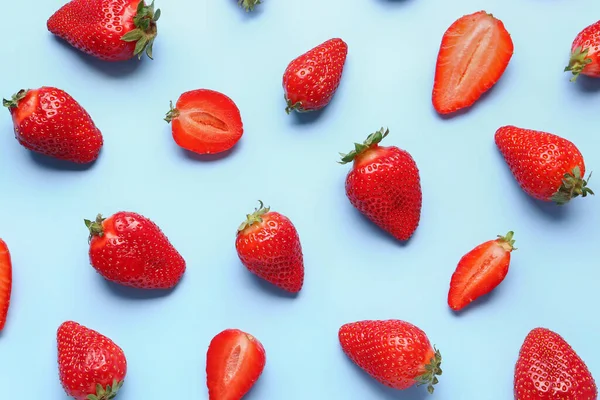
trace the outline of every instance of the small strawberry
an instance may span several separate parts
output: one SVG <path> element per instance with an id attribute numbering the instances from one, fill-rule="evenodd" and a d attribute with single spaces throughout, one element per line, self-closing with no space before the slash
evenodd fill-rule
<path id="1" fill-rule="evenodd" d="M 595 23 L 588 26 L 579 33 L 572 44 L 571 53 L 569 64 L 565 67 L 564 72 L 570 71 L 574 76 L 570 79 L 574 83 L 580 74 L 596 78 L 600 77 L 600 20 Z"/>
<path id="2" fill-rule="evenodd" d="M 284 73 L 283 80 L 283 85 L 288 114 L 293 110 L 300 112 L 307 112 L 322 109 L 330 102 L 340 83 L 348 51 L 348 46 L 342 39 L 334 38 L 326 41 L 291 61 Z"/>
<path id="3" fill-rule="evenodd" d="M 432 97 L 433 106 L 439 114 L 448 114 L 471 106 L 500 79 L 508 65 L 514 50 L 512 39 L 501 21 L 485 11 L 481 11 L 463 16 L 453 23 L 444 34 L 440 47 L 437 60 Z"/>
<path id="4" fill-rule="evenodd" d="M 92 162 L 96 160 L 103 145 L 103 138 L 101 133 L 86 110 L 68 94 L 62 90 L 51 87 L 43 87 L 33 90 L 22 90 L 13 96 L 11 100 L 3 99 L 3 105 L 9 109 L 13 120 L 15 136 L 19 143 L 29 150 L 59 159 L 82 164 Z"/>
<path id="5" fill-rule="evenodd" d="M 9 250 L 5 242 L 0 238 L 0 331 L 2 331 L 5 325 L 10 304 L 12 285 L 12 264 Z"/>
<path id="6" fill-rule="evenodd" d="M 561 206 L 578 196 L 586 197 L 588 194 L 593 195 L 593 191 L 587 187 L 587 181 L 583 179 L 585 172 L 585 166 L 583 156 L 575 145 L 571 142 L 554 134 L 511 126 L 503 126 L 496 131 L 495 138 L 496 144 L 514 176 L 523 190 L 532 197 L 542 201 L 552 201 Z"/>
<path id="7" fill-rule="evenodd" d="M 503 281 L 507 274 L 510 266 L 511 252 L 515 250 L 513 237 L 514 233 L 510 231 L 506 236 L 498 236 L 498 239 L 487 241 L 477 246 L 462 257 L 451 279 L 450 288 L 448 295 L 448 304 L 451 309 L 458 311 L 470 304 L 474 300 L 492 291 Z"/>
<path id="8" fill-rule="evenodd" d="M 243 134 L 243 125 L 239 109 L 233 101 L 224 94 L 212 90 L 200 89 L 183 93 L 179 98 L 175 108 L 171 105 L 171 109 L 167 114 L 165 120 L 172 124 L 172 134 L 175 141 L 181 148 L 200 154 L 211 154 L 223 152 L 232 148 L 241 138 Z"/>
<path id="9" fill-rule="evenodd" d="M 89 239 L 90 243 L 89 254 L 91 264 L 99 274 L 108 280 L 126 286 L 144 289 L 166 289 L 173 288 L 181 279 L 186 269 L 186 264 L 184 260 L 157 225 L 144 216 L 131 212 L 119 212 L 105 219 L 99 214 L 95 221 L 85 220 L 86 225 L 90 232 Z"/>
<path id="10" fill-rule="evenodd" d="M 390 131 L 382 129 L 369 135 L 362 145 L 355 142 L 355 149 L 347 154 L 341 153 L 342 158 L 341 165 L 354 161 L 353 168 L 348 174 L 346 180 L 346 194 L 352 205 L 380 228 L 389 233 L 399 240 L 408 240 L 416 230 L 420 221 L 422 197 L 419 172 L 416 164 L 411 155 L 406 151 L 394 146 L 385 147 L 379 146 L 380 141 L 387 136 Z"/>
<path id="11" fill-rule="evenodd" d="M 47 22 L 47 28 L 53 34 L 61 38 L 74 47 L 81 51 L 104 61 L 114 62 L 127 60 L 137 56 L 141 58 L 144 52 L 152 59 L 153 44 L 157 35 L 157 22 L 161 14 L 160 10 L 154 10 L 154 1 L 150 6 L 146 5 L 144 0 L 71 0 L 51 16 Z"/>
<path id="12" fill-rule="evenodd" d="M 262 3 L 261 0 L 238 0 L 238 5 L 239 5 L 246 10 L 244 11 L 250 12 L 248 11 L 253 11 L 255 6 Z"/>
<path id="13" fill-rule="evenodd" d="M 520 350 L 514 373 L 514 400 L 598 400 L 598 391 L 594 379 L 583 361 L 566 341 L 560 335 L 546 328 L 535 328 L 527 336 Z"/>
<path id="14" fill-rule="evenodd" d="M 207 352 L 206 369 L 209 400 L 240 400 L 247 394 L 262 374 L 266 363 L 266 355 L 264 347 L 254 336 L 237 329 L 227 329 L 217 335 L 212 339 Z"/>
<path id="15" fill-rule="evenodd" d="M 434 387 L 438 382 L 437 376 L 442 374 L 441 365 L 442 358 L 439 350 L 432 347 L 428 338 L 421 329 L 410 323 L 399 320 L 366 320 L 343 325 L 339 331 L 339 340 L 345 354 L 358 366 L 380 383 L 394 389 L 404 390 L 416 384 L 420 386 L 426 383 L 429 394 L 434 392 Z"/>
<path id="16" fill-rule="evenodd" d="M 304 274 L 303 254 L 299 236 L 292 222 L 285 216 L 277 212 L 271 211 L 269 207 L 265 208 L 261 200 L 260 205 L 253 214 L 249 214 L 246 219 L 238 229 L 235 244 L 238 255 L 243 265 L 251 272 L 259 277 L 284 290 L 294 293 L 299 292 L 303 286 Z"/>
<path id="17" fill-rule="evenodd" d="M 110 339 L 95 331 L 72 321 L 67 321 L 60 326 L 57 332 L 58 362 L 60 381 L 67 395 L 77 400 L 107 400 L 115 398 L 124 381 L 127 371 L 127 362 L 123 350 Z"/>

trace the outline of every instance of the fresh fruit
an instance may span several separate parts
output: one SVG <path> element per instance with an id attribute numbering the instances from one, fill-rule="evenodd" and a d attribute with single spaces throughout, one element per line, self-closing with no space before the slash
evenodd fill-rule
<path id="1" fill-rule="evenodd" d="M 118 212 L 106 219 L 99 214 L 95 221 L 85 220 L 86 225 L 90 232 L 89 239 L 90 244 L 89 255 L 91 264 L 101 276 L 110 281 L 126 286 L 143 289 L 169 289 L 177 285 L 186 270 L 186 264 L 183 258 L 156 224 L 144 216 L 131 212 Z"/>
<path id="2" fill-rule="evenodd" d="M 380 383 L 394 389 L 403 390 L 415 385 L 426 385 L 429 393 L 434 393 L 434 387 L 438 382 L 437 376 L 442 374 L 441 365 L 442 358 L 439 350 L 432 347 L 428 338 L 422 330 L 414 325 L 403 320 L 368 320 L 345 324 L 339 329 L 339 340 L 345 354 L 358 366 Z"/>
<path id="3" fill-rule="evenodd" d="M 347 175 L 345 188 L 347 196 L 353 206 L 375 224 L 399 240 L 408 240 L 413 234 L 419 225 L 422 203 L 422 195 L 419 172 L 416 164 L 411 155 L 406 151 L 394 146 L 384 147 L 378 144 L 388 135 L 389 130 L 382 129 L 368 136 L 362 145 L 355 142 L 355 149 L 347 154 L 341 153 L 342 159 L 340 163 L 345 164 L 353 161 L 353 168 Z"/>
<path id="4" fill-rule="evenodd" d="M 9 250 L 5 242 L 0 238 L 0 331 L 2 331 L 5 325 L 10 304 L 12 285 L 12 263 Z"/>
<path id="5" fill-rule="evenodd" d="M 211 154 L 223 152 L 229 150 L 239 141 L 243 134 L 243 125 L 239 109 L 231 99 L 224 94 L 211 90 L 201 89 L 183 93 L 179 98 L 175 108 L 171 105 L 171 109 L 167 114 L 165 120 L 172 124 L 172 134 L 175 141 L 181 148 L 200 154 Z"/>
<path id="6" fill-rule="evenodd" d="M 527 336 L 520 350 L 514 373 L 514 392 L 515 400 L 598 400 L 598 391 L 594 380 L 586 365 L 567 342 L 558 334 L 546 328 L 535 328 Z"/>
<path id="7" fill-rule="evenodd" d="M 51 16 L 47 22 L 47 28 L 53 34 L 61 38 L 75 48 L 83 52 L 102 60 L 111 62 L 124 61 L 137 56 L 141 58 L 144 52 L 152 59 L 153 44 L 157 35 L 157 22 L 161 14 L 160 10 L 154 10 L 154 2 L 147 6 L 144 0 L 71 0 Z"/>
<path id="8" fill-rule="evenodd" d="M 209 400 L 240 400 L 246 395 L 261 375 L 264 369 L 266 361 L 266 355 L 263 345 L 254 336 L 237 329 L 227 329 L 215 336 L 210 343 L 207 353 L 207 363 L 206 367 L 207 379 L 207 385 L 209 393 Z"/>
<path id="9" fill-rule="evenodd" d="M 600 20 L 595 23 L 588 26 L 579 33 L 572 44 L 570 61 L 564 70 L 565 72 L 570 71 L 574 76 L 570 79 L 574 83 L 580 74 L 596 78 L 600 77 Z"/>
<path id="10" fill-rule="evenodd" d="M 296 293 L 300 291 L 303 285 L 304 275 L 303 253 L 299 237 L 295 227 L 287 217 L 264 206 L 261 200 L 260 205 L 253 214 L 248 214 L 246 219 L 238 229 L 235 244 L 238 255 L 243 265 L 252 273 L 278 287 L 292 293 Z"/>
<path id="11" fill-rule="evenodd" d="M 511 126 L 503 126 L 496 131 L 495 140 L 497 146 L 521 188 L 532 197 L 542 201 L 553 202 L 559 205 L 564 205 L 577 196 L 585 197 L 589 194 L 594 195 L 593 191 L 587 187 L 588 181 L 584 179 L 585 167 L 583 156 L 575 145 L 571 142 L 554 134 Z"/>
<path id="12" fill-rule="evenodd" d="M 253 11 L 255 6 L 262 3 L 261 0 L 238 0 L 238 4 L 248 12 L 251 11 Z"/>
<path id="13" fill-rule="evenodd" d="M 461 17 L 455 21 L 444 34 L 438 54 L 432 96 L 433 106 L 439 114 L 448 114 L 471 106 L 500 79 L 508 65 L 514 50 L 512 39 L 501 21 L 485 11 L 481 11 Z"/>
<path id="14" fill-rule="evenodd" d="M 452 310 L 459 311 L 478 298 L 489 293 L 499 285 L 505 278 L 509 270 L 511 256 L 511 252 L 515 250 L 513 236 L 515 234 L 511 231 L 505 236 L 498 235 L 497 239 L 487 241 L 477 246 L 462 257 L 451 279 L 450 288 L 448 295 L 448 304 Z"/>
<path id="15" fill-rule="evenodd" d="M 285 98 L 287 104 L 286 111 L 289 115 L 290 111 L 304 112 L 315 111 L 324 108 L 332 99 L 340 83 L 348 51 L 348 46 L 342 39 L 332 38 L 315 47 L 291 61 L 284 72 L 283 83 Z"/>
<path id="16" fill-rule="evenodd" d="M 62 160 L 83 164 L 92 162 L 96 160 L 103 145 L 103 138 L 101 133 L 86 110 L 74 99 L 64 91 L 53 87 L 43 87 L 33 90 L 22 90 L 12 96 L 11 100 L 3 99 L 3 105 L 9 109 L 13 120 L 15 136 L 19 143 L 29 150 Z"/>
<path id="17" fill-rule="evenodd" d="M 109 338 L 93 330 L 72 321 L 67 321 L 60 326 L 57 332 L 58 362 L 60 381 L 67 395 L 78 400 L 107 400 L 115 398 L 124 381 L 127 371 L 127 363 L 124 351 Z"/>

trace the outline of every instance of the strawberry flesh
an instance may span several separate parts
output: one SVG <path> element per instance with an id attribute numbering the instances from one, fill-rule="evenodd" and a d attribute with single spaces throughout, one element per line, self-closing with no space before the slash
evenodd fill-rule
<path id="1" fill-rule="evenodd" d="M 5 325 L 9 309 L 12 287 L 12 264 L 9 250 L 5 242 L 0 238 L 0 331 L 2 331 Z"/>

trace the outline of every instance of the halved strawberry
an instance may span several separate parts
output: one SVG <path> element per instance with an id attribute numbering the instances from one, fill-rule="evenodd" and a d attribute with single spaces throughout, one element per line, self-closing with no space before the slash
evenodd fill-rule
<path id="1" fill-rule="evenodd" d="M 239 141 L 243 134 L 243 125 L 239 109 L 231 99 L 222 93 L 206 89 L 200 89 L 183 93 L 178 100 L 175 107 L 171 104 L 171 109 L 167 114 L 165 120 L 172 124 L 172 132 L 174 140 L 180 147 L 199 154 L 211 154 L 223 152 L 229 150 Z"/>
<path id="2" fill-rule="evenodd" d="M 12 266 L 10 254 L 6 243 L 0 238 L 0 331 L 2 331 L 5 325 L 9 307 L 12 287 Z"/>
<path id="3" fill-rule="evenodd" d="M 432 99 L 434 107 L 439 114 L 447 114 L 471 106 L 479 99 L 481 95 L 493 86 L 503 74 L 513 54 L 514 49 L 512 39 L 501 21 L 485 11 L 480 11 L 472 14 L 463 16 L 453 23 L 444 34 L 438 55 Z"/>

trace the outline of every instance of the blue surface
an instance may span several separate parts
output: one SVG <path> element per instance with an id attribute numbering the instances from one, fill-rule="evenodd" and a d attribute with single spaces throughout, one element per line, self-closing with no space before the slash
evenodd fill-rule
<path id="1" fill-rule="evenodd" d="M 549 131 L 570 139 L 582 150 L 589 170 L 600 169 L 600 80 L 582 79 L 574 85 L 563 71 L 574 35 L 600 17 L 600 4 L 595 0 L 467 0 L 460 2 L 412 0 L 341 0 L 267 1 L 248 16 L 232 1 L 156 1 L 163 13 L 154 50 L 155 60 L 111 65 L 90 59 L 53 38 L 45 29 L 46 20 L 64 0 L 6 1 L 1 32 L 0 92 L 5 98 L 23 87 L 56 86 L 68 91 L 90 112 L 106 139 L 99 161 L 90 168 L 76 168 L 31 154 L 15 141 L 8 112 L 0 117 L 0 236 L 9 244 L 14 264 L 14 288 L 9 320 L 0 338 L 0 385 L 3 399 L 66 400 L 57 375 L 55 332 L 60 323 L 70 318 L 109 336 L 125 350 L 130 368 L 119 400 L 206 399 L 205 354 L 210 339 L 224 328 L 239 328 L 254 334 L 267 348 L 267 367 L 248 399 L 426 399 L 426 388 L 397 392 L 384 388 L 351 364 L 338 347 L 337 330 L 344 323 L 356 320 L 398 318 L 419 325 L 442 351 L 444 373 L 432 399 L 512 399 L 512 375 L 519 348 L 529 329 L 542 325 L 563 334 L 600 380 L 599 322 L 597 316 L 600 247 L 599 198 L 576 199 L 563 209 L 533 201 L 519 189 L 492 142 L 495 129 L 506 124 Z M 424 200 L 420 227 L 409 244 L 399 245 L 356 213 L 345 197 L 344 178 L 350 167 L 336 164 L 339 154 L 383 125 L 391 129 L 385 144 L 403 147 L 413 155 L 421 171 Z M 121 210 L 137 211 L 156 221 L 189 263 L 182 283 L 172 292 L 158 295 L 109 285 L 89 266 L 84 219 Z M 514 40 L 515 54 L 501 82 L 468 112 L 447 120 L 436 116 L 430 100 L 435 61 L 442 34 L 456 18 L 482 8 L 503 20 Z M 291 218 L 299 231 L 305 255 L 306 277 L 304 289 L 297 298 L 288 296 L 255 279 L 240 264 L 234 248 L 235 228 L 260 200 Z M 200 158 L 180 150 L 173 141 L 163 115 L 182 92 L 198 88 L 211 88 L 229 95 L 241 109 L 246 132 L 237 147 L 224 157 Z M 286 116 L 280 77 L 290 60 L 331 37 L 341 37 L 350 45 L 343 81 L 332 103 L 321 114 Z M 457 317 L 445 305 L 449 281 L 459 258 L 478 243 L 514 229 L 517 249 L 507 279 L 492 295 Z M 600 178 L 589 183 L 600 193 Z"/>

